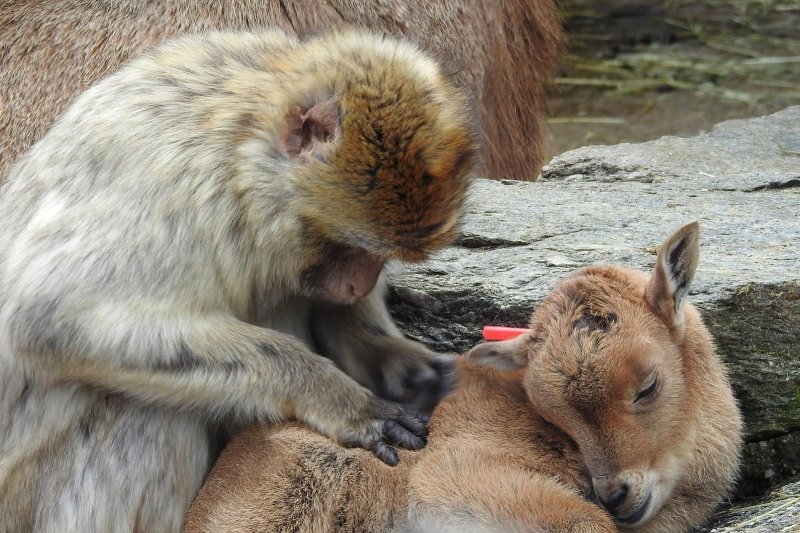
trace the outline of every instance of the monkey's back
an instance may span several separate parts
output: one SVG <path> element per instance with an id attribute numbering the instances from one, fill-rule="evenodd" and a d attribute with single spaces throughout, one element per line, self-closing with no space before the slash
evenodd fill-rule
<path id="1" fill-rule="evenodd" d="M 47 288 L 57 280 L 58 290 L 111 291 L 119 298 L 148 295 L 159 300 L 166 286 L 184 292 L 187 301 L 197 299 L 197 286 L 190 282 L 179 288 L 174 281 L 218 278 L 216 271 L 229 271 L 231 277 L 248 278 L 247 265 L 242 263 L 244 244 L 235 230 L 242 223 L 235 182 L 237 133 L 232 115 L 254 113 L 253 106 L 273 111 L 270 93 L 279 101 L 286 96 L 277 91 L 252 94 L 258 83 L 242 83 L 241 78 L 256 77 L 269 85 L 270 73 L 264 68 L 256 70 L 242 64 L 277 58 L 296 43 L 278 31 L 256 35 L 217 34 L 184 38 L 135 60 L 84 92 L 15 166 L 0 190 L 0 210 L 5 214 L 0 229 L 0 306 L 9 305 L 19 291 Z M 207 286 L 208 302 L 229 299 L 215 287 Z M 275 209 L 282 209 L 282 202 L 275 200 Z M 280 184 L 274 194 L 281 196 Z"/>
<path id="2" fill-rule="evenodd" d="M 15 166 L 0 190 L 0 395 L 0 531 L 125 530 L 138 525 L 148 531 L 175 530 L 207 467 L 210 452 L 208 422 L 194 413 L 139 404 L 129 398 L 82 386 L 77 376 L 91 366 L 76 353 L 60 354 L 63 344 L 82 345 L 76 324 L 102 335 L 112 331 L 119 320 L 135 318 L 140 309 L 157 309 L 165 301 L 178 301 L 178 309 L 225 300 L 225 288 L 205 284 L 199 292 L 196 279 L 216 279 L 216 265 L 226 260 L 234 277 L 247 266 L 237 264 L 236 243 L 229 248 L 207 245 L 232 226 L 235 212 L 227 177 L 231 171 L 212 153 L 229 149 L 207 112 L 227 96 L 218 90 L 228 77 L 224 68 L 208 69 L 208 61 L 231 61 L 238 48 L 220 49 L 230 36 L 211 37 L 204 40 L 188 39 L 165 51 L 140 58 L 85 92 Z M 280 34 L 255 35 L 243 48 L 259 56 L 292 43 Z M 77 355 L 76 376 L 62 375 L 57 359 Z M 77 319 L 81 311 L 107 301 L 109 312 Z M 26 335 L 37 340 L 46 357 L 25 347 Z M 128 305 L 127 317 L 110 310 Z M 124 476 L 128 464 L 137 464 L 131 477 Z M 157 325 L 169 329 L 169 314 Z"/>

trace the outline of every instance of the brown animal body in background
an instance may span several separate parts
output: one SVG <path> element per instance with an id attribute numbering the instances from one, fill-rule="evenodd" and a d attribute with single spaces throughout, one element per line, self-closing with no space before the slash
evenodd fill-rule
<path id="1" fill-rule="evenodd" d="M 507 342 L 477 345 L 462 362 L 459 386 L 432 413 L 428 446 L 419 452 L 405 452 L 401 466 L 392 470 L 362 451 L 344 449 L 307 429 L 294 426 L 251 428 L 235 439 L 223 453 L 192 506 L 185 527 L 185 532 L 304 531 L 533 531 L 612 532 L 621 527 L 643 532 L 671 533 L 688 530 L 706 520 L 731 486 L 737 471 L 741 442 L 741 421 L 725 368 L 697 311 L 685 301 L 698 258 L 698 226 L 695 222 L 679 229 L 664 242 L 651 276 L 613 266 L 587 267 L 565 280 L 543 301 L 533 316 L 530 334 Z M 594 491 L 598 504 L 586 497 Z"/>
<path id="2" fill-rule="evenodd" d="M 341 27 L 355 27 L 402 37 L 415 42 L 453 70 L 454 80 L 472 92 L 479 112 L 485 141 L 482 173 L 492 178 L 536 179 L 543 160 L 543 86 L 551 78 L 556 65 L 563 36 L 554 0 L 475 0 L 393 0 L 388 2 L 331 0 L 232 0 L 204 2 L 177 0 L 143 2 L 136 0 L 47 2 L 36 0 L 23 2 L 6 2 L 0 11 L 0 182 L 13 161 L 46 132 L 53 121 L 84 88 L 118 69 L 122 63 L 149 46 L 181 34 L 214 30 L 251 30 L 277 28 L 302 38 Z"/>
<path id="3" fill-rule="evenodd" d="M 447 244 L 457 231 L 476 147 L 466 96 L 442 75 L 437 64 L 413 45 L 370 34 L 346 31 L 301 42 L 278 31 L 262 33 L 216 33 L 182 37 L 141 56 L 82 94 L 13 168 L 0 194 L 0 531 L 176 531 L 224 436 L 254 422 L 298 420 L 345 445 L 362 446 L 392 465 L 399 461 L 394 446 L 423 447 L 427 420 L 418 410 L 429 410 L 452 386 L 454 361 L 402 336 L 386 308 L 381 271 L 387 259 L 418 261 Z"/>

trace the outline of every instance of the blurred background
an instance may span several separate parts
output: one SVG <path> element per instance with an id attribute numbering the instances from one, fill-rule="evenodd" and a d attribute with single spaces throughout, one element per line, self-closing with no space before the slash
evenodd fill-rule
<path id="1" fill-rule="evenodd" d="M 800 103 L 800 0 L 561 0 L 567 34 L 567 51 L 549 96 L 549 157 L 580 146 L 644 141 L 667 135 L 694 135 L 723 120 L 765 115 Z"/>

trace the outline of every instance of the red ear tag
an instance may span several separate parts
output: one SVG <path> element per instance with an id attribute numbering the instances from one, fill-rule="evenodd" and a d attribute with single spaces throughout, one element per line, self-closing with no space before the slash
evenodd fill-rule
<path id="1" fill-rule="evenodd" d="M 518 328 L 498 326 L 484 326 L 483 331 L 483 338 L 487 341 L 499 341 L 506 340 L 528 333 L 530 330 L 526 328 Z"/>

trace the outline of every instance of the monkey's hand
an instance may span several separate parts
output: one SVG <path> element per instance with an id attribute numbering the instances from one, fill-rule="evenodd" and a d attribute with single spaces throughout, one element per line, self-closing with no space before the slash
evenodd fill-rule
<path id="1" fill-rule="evenodd" d="M 423 414 L 410 410 L 396 403 L 375 398 L 375 400 L 366 412 L 364 419 L 351 421 L 336 439 L 345 446 L 363 448 L 373 452 L 377 457 L 389 466 L 396 466 L 399 462 L 399 456 L 394 446 L 398 446 L 412 450 L 421 449 L 425 444 L 427 436 L 427 427 L 428 417 Z"/>
<path id="2" fill-rule="evenodd" d="M 313 309 L 311 322 L 316 347 L 323 354 L 336 362 L 347 374 L 382 398 L 402 404 L 411 409 L 429 413 L 442 398 L 453 389 L 457 376 L 454 356 L 434 353 L 418 342 L 405 338 L 393 322 L 385 303 L 382 290 L 376 290 L 353 306 L 318 306 Z"/>
<path id="3" fill-rule="evenodd" d="M 447 354 L 437 354 L 429 350 L 419 343 L 402 337 L 380 337 L 372 339 L 363 346 L 359 358 L 350 365 L 359 364 L 364 367 L 362 371 L 353 375 L 366 374 L 367 378 L 365 384 L 382 397 L 402 404 L 414 410 L 430 413 L 440 400 L 452 390 L 457 380 L 457 374 L 454 356 Z"/>
<path id="4" fill-rule="evenodd" d="M 413 410 L 429 414 L 440 400 L 452 390 L 457 380 L 455 357 L 451 355 L 434 353 L 418 342 L 402 337 L 398 331 L 395 335 L 377 334 L 367 329 L 351 329 L 348 336 L 340 332 L 346 331 L 343 327 L 335 332 L 340 336 L 335 338 L 331 327 L 327 336 L 317 336 L 328 343 L 319 343 L 323 353 L 335 361 L 337 365 L 360 384 L 368 388 L 380 397 L 390 401 L 399 403 Z"/>

